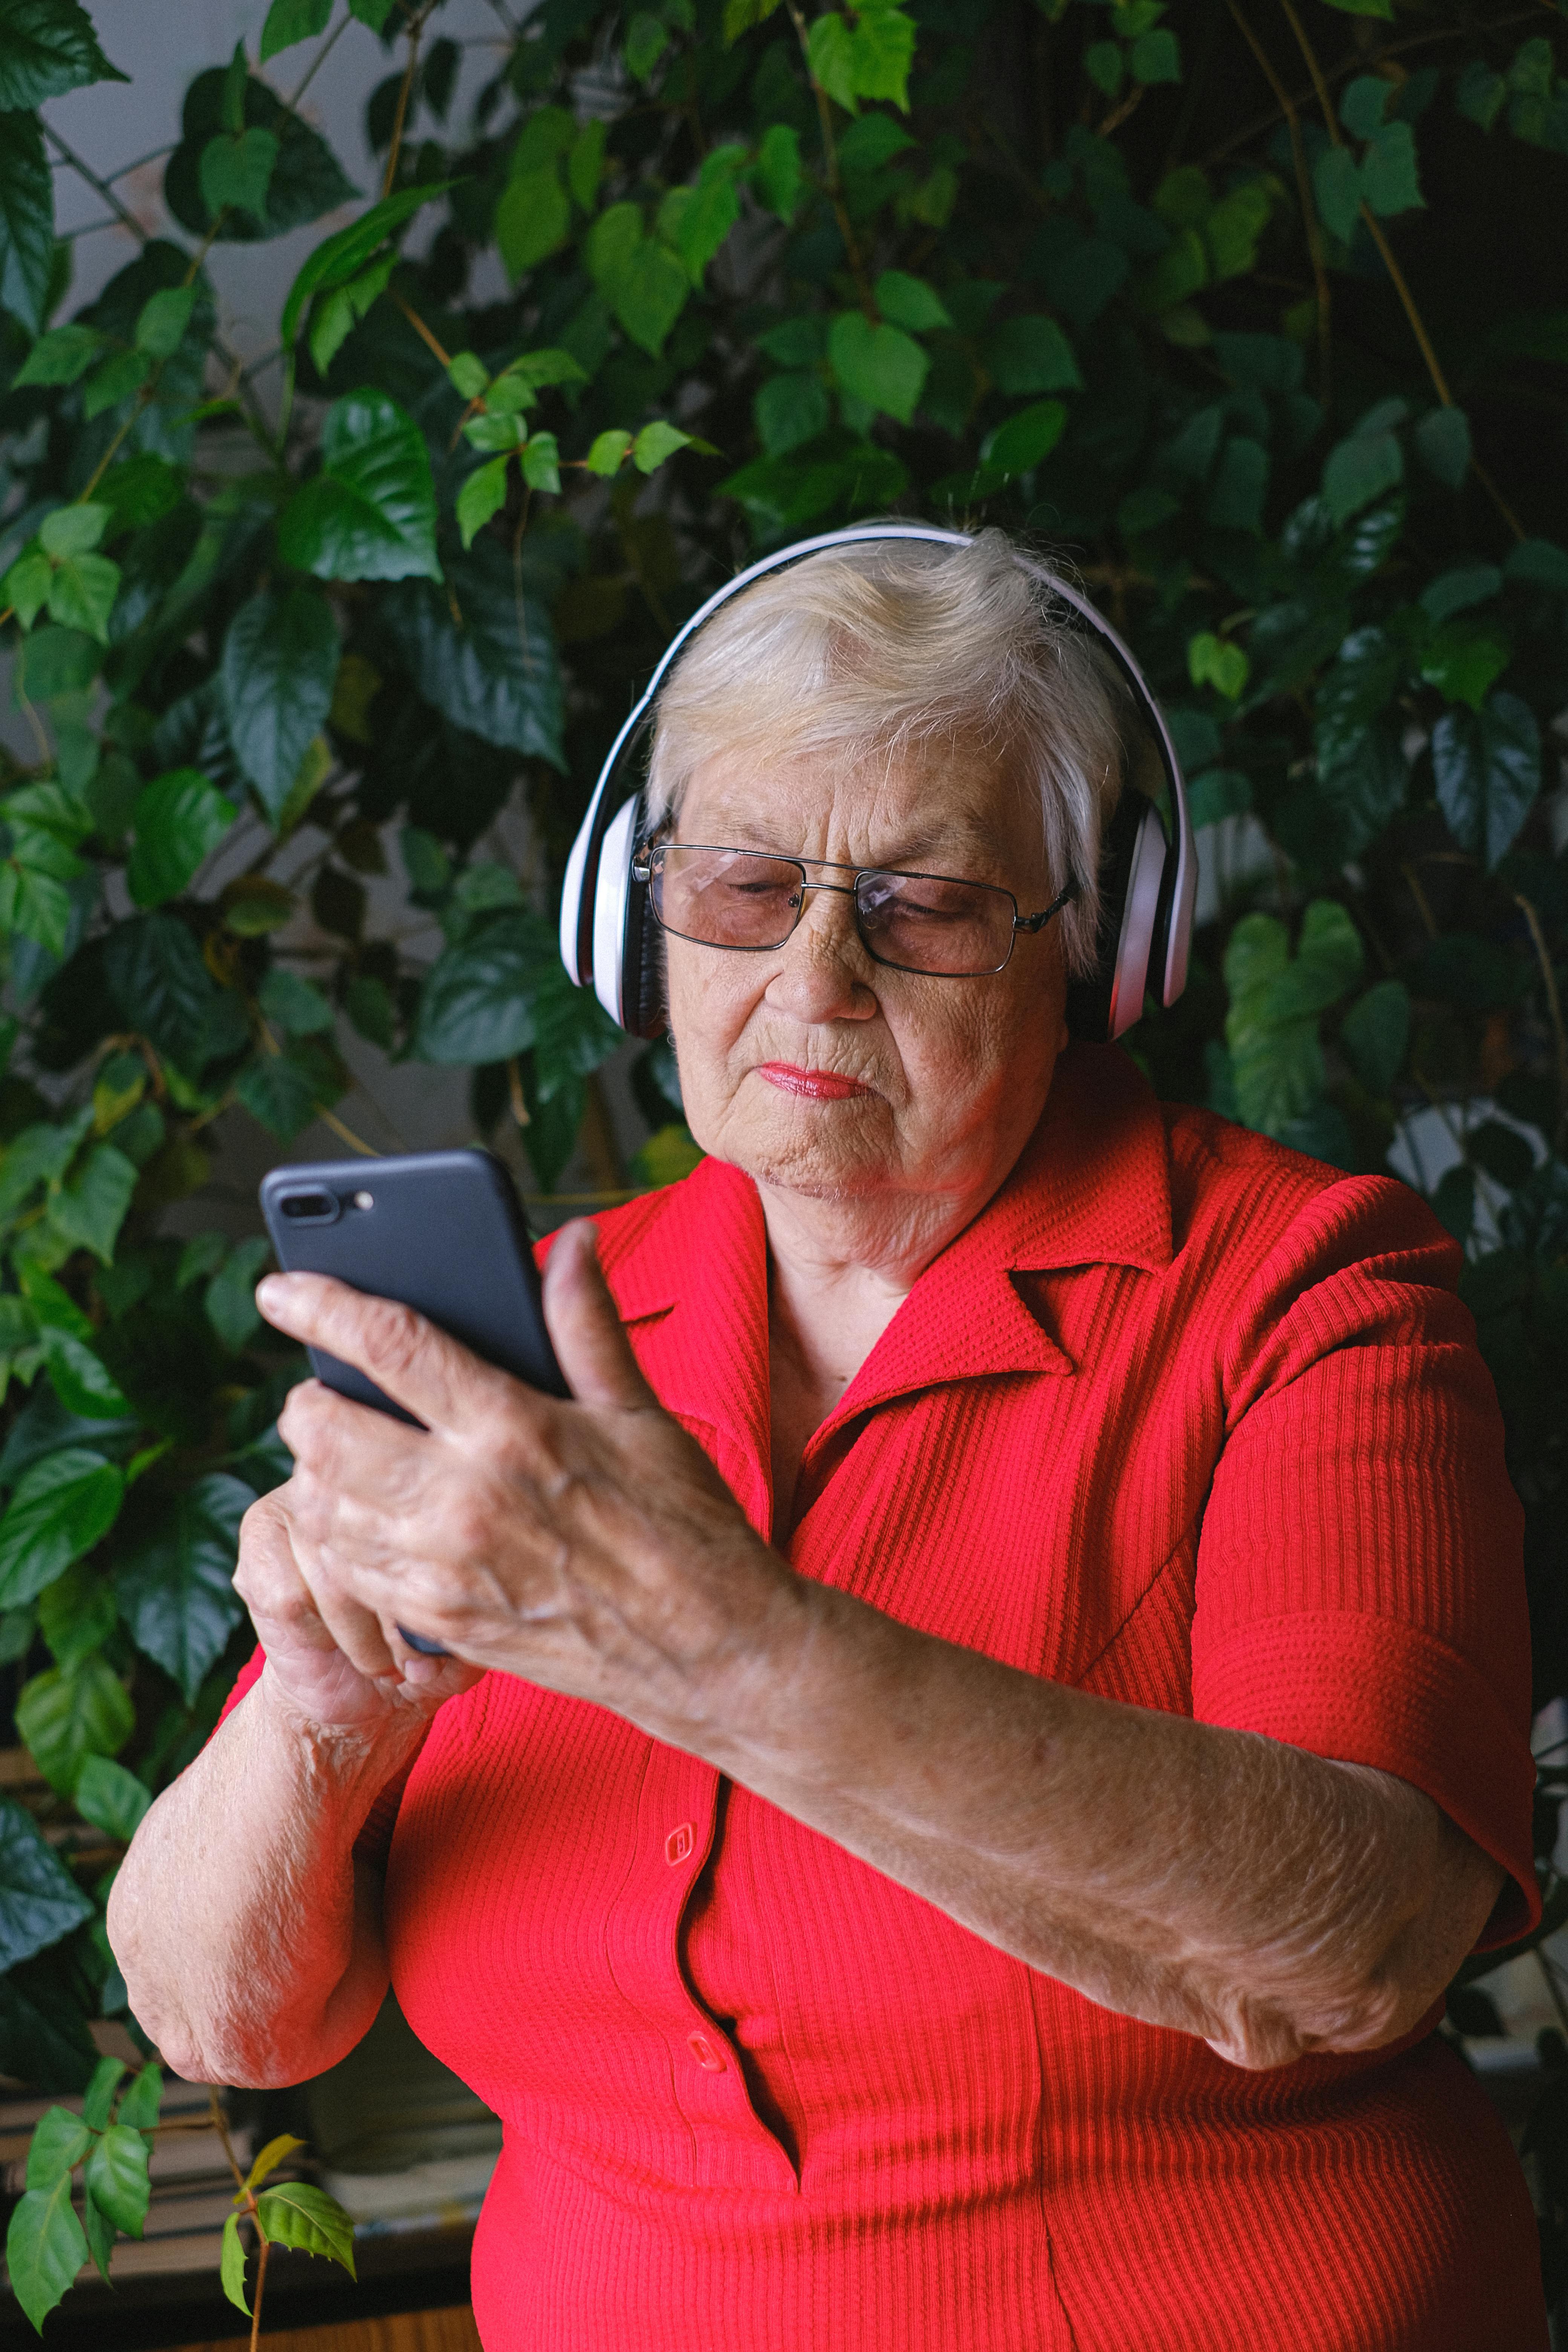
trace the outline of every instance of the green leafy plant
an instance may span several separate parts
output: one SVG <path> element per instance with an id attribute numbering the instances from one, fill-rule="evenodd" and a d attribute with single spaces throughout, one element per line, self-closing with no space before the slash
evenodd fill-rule
<path id="1" fill-rule="evenodd" d="M 1210 877 L 1187 994 L 1129 1040 L 1163 1095 L 1205 1102 L 1348 1171 L 1401 1170 L 1458 1239 L 1525 1511 L 1538 1704 L 1568 1691 L 1562 1492 L 1568 1411 L 1568 887 L 1556 761 L 1568 690 L 1568 499 L 1562 465 L 1568 308 L 1556 232 L 1568 147 L 1564 27 L 1440 1 L 1249 0 L 1181 15 L 1153 0 L 548 0 L 500 42 L 472 98 L 432 0 L 258 0 L 247 41 L 191 81 L 163 171 L 173 236 L 151 238 L 38 110 L 116 71 L 77 0 L 0 5 L 0 620 L 22 752 L 1 754 L 0 1646 L 46 1797 L 0 1804 L 0 2067 L 62 2095 L 97 2080 L 96 2021 L 131 2019 L 100 1924 L 104 1888 L 138 1811 L 206 1737 L 248 1641 L 229 1579 L 242 1510 L 288 1469 L 271 1427 L 298 1361 L 261 1330 L 249 1296 L 265 1245 L 169 1234 L 167 1213 L 220 1181 L 224 1136 L 249 1118 L 284 1144 L 342 1103 L 350 1036 L 386 1055 L 470 1070 L 476 1129 L 512 1122 L 544 1192 L 602 1124 L 594 1076 L 619 1037 L 555 958 L 552 894 L 596 764 L 671 629 L 751 550 L 888 509 L 1021 530 L 1062 551 L 1133 646 L 1171 714 Z M 298 230 L 348 207 L 297 271 L 272 349 L 247 364 L 226 343 L 209 273 L 221 248 Z M 359 191 L 298 102 L 328 43 L 360 44 L 379 185 Z M 84 177 L 140 249 L 92 302 L 72 305 L 70 248 L 54 237 L 54 172 Z M 654 1138 L 625 1177 L 668 1181 L 691 1162 L 667 1052 L 650 1047 L 631 1072 Z M 1563 1776 L 1546 1769 L 1536 1812 L 1549 1920 L 1568 1899 L 1552 1864 Z"/>

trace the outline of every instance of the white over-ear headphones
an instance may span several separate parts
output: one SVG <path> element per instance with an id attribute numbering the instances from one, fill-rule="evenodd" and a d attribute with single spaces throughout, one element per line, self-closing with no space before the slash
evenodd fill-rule
<path id="1" fill-rule="evenodd" d="M 656 1036 L 664 1029 L 654 924 L 647 909 L 647 887 L 631 871 L 641 836 L 643 804 L 640 788 L 619 799 L 616 782 L 647 727 L 658 690 L 685 646 L 718 608 L 755 581 L 823 550 L 899 540 L 960 547 L 973 544 L 969 535 L 916 524 L 879 523 L 834 530 L 778 550 L 739 573 L 706 601 L 674 637 L 610 748 L 568 860 L 560 914 L 562 960 L 574 982 L 592 986 L 610 1018 L 635 1035 Z M 1195 848 L 1184 779 L 1165 720 L 1129 647 L 1088 599 L 1056 575 L 1032 564 L 1029 572 L 1078 615 L 1107 650 L 1130 688 L 1163 767 L 1176 824 L 1173 840 L 1154 801 L 1125 788 L 1106 835 L 1101 880 L 1100 951 L 1096 973 L 1069 989 L 1068 1015 L 1073 1034 L 1103 1041 L 1120 1036 L 1141 1016 L 1149 988 L 1169 1007 L 1185 985 L 1197 876 Z"/>

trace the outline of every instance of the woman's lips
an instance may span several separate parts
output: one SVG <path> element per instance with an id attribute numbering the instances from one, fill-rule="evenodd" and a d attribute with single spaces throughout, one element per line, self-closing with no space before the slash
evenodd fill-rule
<path id="1" fill-rule="evenodd" d="M 777 1062 L 757 1066 L 757 1074 L 782 1091 L 799 1097 L 826 1100 L 839 1100 L 869 1094 L 872 1090 L 858 1080 L 822 1069 L 810 1069 Z"/>

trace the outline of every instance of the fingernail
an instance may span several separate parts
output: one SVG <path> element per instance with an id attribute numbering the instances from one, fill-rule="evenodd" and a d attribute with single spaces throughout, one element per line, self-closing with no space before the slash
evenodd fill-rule
<path id="1" fill-rule="evenodd" d="M 269 1320 L 277 1320 L 286 1312 L 292 1295 L 293 1286 L 288 1276 L 274 1273 L 264 1277 L 258 1286 L 255 1295 L 258 1307 Z"/>

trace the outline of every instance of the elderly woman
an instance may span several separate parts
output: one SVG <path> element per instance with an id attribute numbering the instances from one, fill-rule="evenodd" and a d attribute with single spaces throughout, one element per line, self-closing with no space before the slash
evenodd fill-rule
<path id="1" fill-rule="evenodd" d="M 363 1366 L 425 1426 L 395 1423 L 306 1382 L 282 1417 L 296 1474 L 247 1518 L 238 1576 L 265 1654 L 208 1748 L 151 1810 L 115 1886 L 110 1927 L 136 2012 L 180 2074 L 254 2085 L 310 2076 L 355 2043 L 392 1983 L 415 2028 L 503 2117 L 506 2141 L 474 2249 L 474 2306 L 486 2352 L 1514 2352 L 1546 2342 L 1531 2218 L 1519 2169 L 1482 2095 L 1432 2029 L 1458 1962 L 1531 1916 L 1526 1657 L 1516 1505 L 1449 1239 L 1397 1182 L 1340 1173 L 1187 1106 L 1162 1106 L 1121 1049 L 1066 1041 L 1067 987 L 1094 961 L 1100 838 L 1121 783 L 1116 697 L 1033 572 L 994 532 L 962 549 L 880 545 L 817 556 L 744 592 L 701 630 L 663 690 L 645 854 L 688 1118 L 708 1157 L 684 1182 L 557 1236 L 545 1270 L 546 1315 L 574 1401 L 540 1397 L 398 1308 L 312 1276 L 270 1277 L 259 1296 L 277 1327 Z M 452 1654 L 416 1655 L 400 1624 Z"/>

